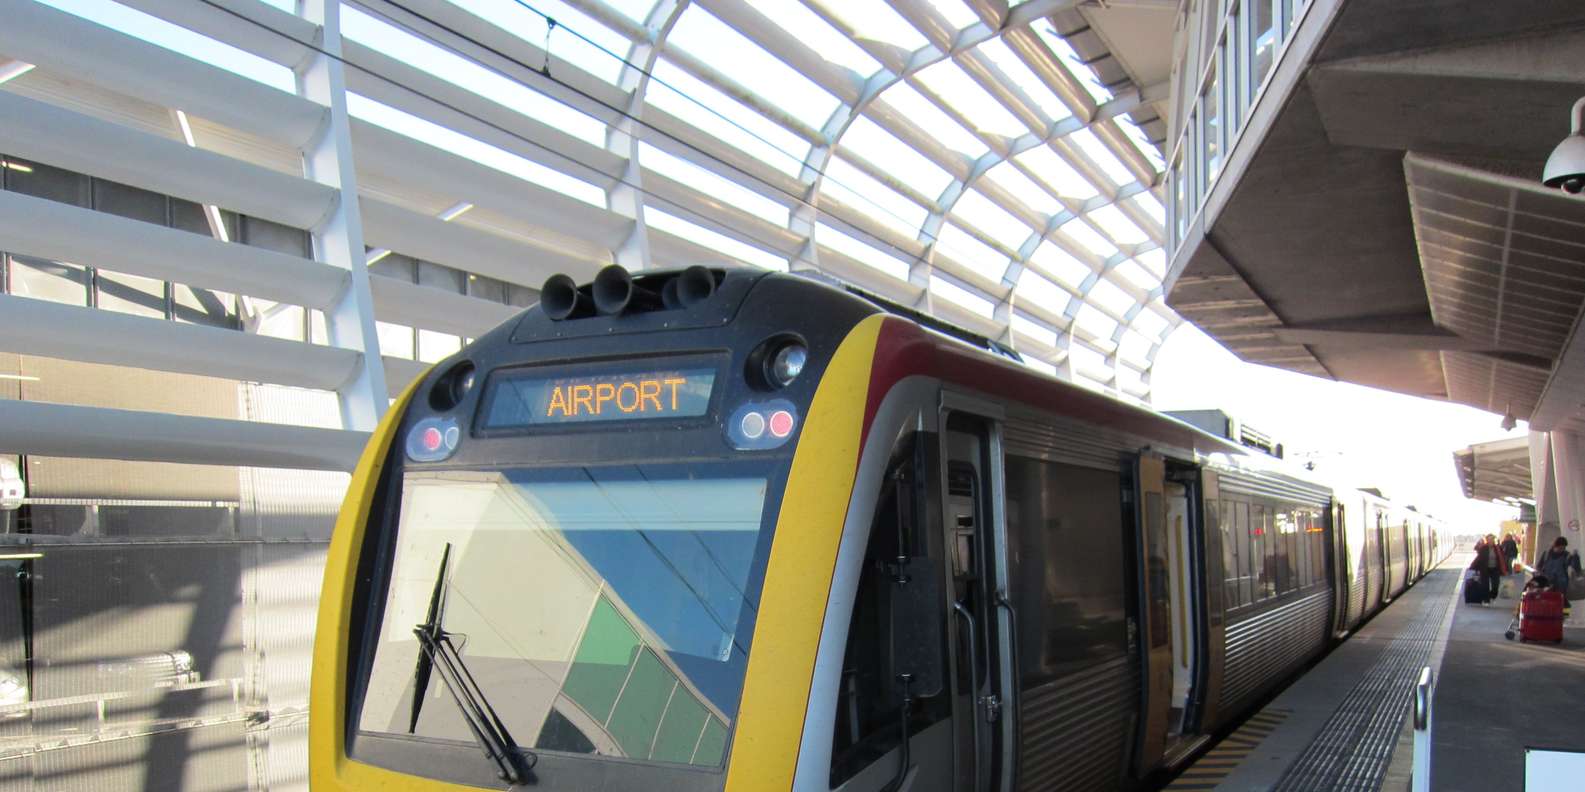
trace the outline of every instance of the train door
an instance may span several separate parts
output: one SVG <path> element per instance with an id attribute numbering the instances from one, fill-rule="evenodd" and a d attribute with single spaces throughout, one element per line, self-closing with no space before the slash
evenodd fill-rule
<path id="1" fill-rule="evenodd" d="M 1194 538 L 1191 528 L 1189 490 L 1185 483 L 1167 481 L 1165 487 L 1167 546 L 1167 583 L 1172 601 L 1171 611 L 1172 675 L 1167 734 L 1168 742 L 1179 739 L 1190 731 L 1191 694 L 1195 683 L 1196 658 L 1199 652 L 1195 615 L 1196 601 L 1192 596 L 1196 577 L 1192 563 Z"/>
<path id="2" fill-rule="evenodd" d="M 1136 768 L 1141 775 L 1192 746 L 1195 728 L 1194 694 L 1200 666 L 1202 620 L 1198 617 L 1198 604 L 1204 599 L 1194 595 L 1201 584 L 1198 569 L 1192 497 L 1187 481 L 1177 477 L 1169 481 L 1163 458 L 1143 454 L 1136 465 L 1135 479 L 1139 516 L 1137 537 L 1140 568 L 1139 627 L 1143 635 L 1145 703 Z"/>
<path id="3" fill-rule="evenodd" d="M 949 605 L 953 613 L 953 682 L 956 753 L 956 789 L 966 792 L 1011 792 L 1017 715 L 1013 610 L 1007 597 L 1004 517 L 999 511 L 1004 498 L 999 428 L 988 410 L 976 410 L 961 400 L 948 400 L 943 422 L 946 545 L 950 575 Z"/>

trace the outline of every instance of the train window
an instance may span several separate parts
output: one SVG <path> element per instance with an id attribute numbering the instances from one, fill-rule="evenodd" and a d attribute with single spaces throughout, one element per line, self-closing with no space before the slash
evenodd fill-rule
<path id="1" fill-rule="evenodd" d="M 1234 517 L 1228 501 L 1207 501 L 1207 510 L 1216 510 L 1207 516 L 1219 524 L 1221 536 L 1225 593 L 1224 598 L 1224 609 L 1231 610 L 1239 605 L 1239 589 L 1241 573 L 1241 560 L 1235 535 L 1235 526 Z"/>
<path id="2" fill-rule="evenodd" d="M 1300 586 L 1299 570 L 1298 529 L 1295 512 L 1276 512 L 1281 524 L 1280 534 L 1282 538 L 1280 553 L 1282 557 L 1281 573 L 1279 580 L 1281 591 L 1285 593 L 1294 590 Z"/>
<path id="3" fill-rule="evenodd" d="M 1242 502 L 1233 504 L 1237 518 L 1236 531 L 1241 562 L 1240 573 L 1240 589 L 1239 604 L 1246 605 L 1253 603 L 1256 598 L 1255 570 L 1257 565 L 1253 555 L 1259 552 L 1259 546 L 1252 543 L 1250 527 L 1250 504 Z"/>
<path id="4" fill-rule="evenodd" d="M 1312 553 L 1311 530 L 1311 520 L 1308 512 L 1302 509 L 1295 512 L 1295 518 L 1297 553 L 1298 587 L 1304 588 L 1314 584 L 1313 566 L 1310 561 Z"/>
<path id="5" fill-rule="evenodd" d="M 940 575 L 940 555 L 930 562 L 932 542 L 921 536 L 901 536 L 899 506 L 904 523 L 913 522 L 920 533 L 928 533 L 928 519 L 909 520 L 907 514 L 922 515 L 927 511 L 917 502 L 899 504 L 899 488 L 886 485 L 877 504 L 850 621 L 834 720 L 830 786 L 835 788 L 900 745 L 901 690 L 895 677 L 905 669 L 895 668 L 892 635 L 895 562 L 903 554 L 916 559 L 909 565 L 916 575 L 933 569 Z M 921 435 L 911 434 L 899 440 L 885 481 L 926 481 L 928 474 L 917 452 Z M 931 696 L 915 696 L 909 730 L 912 735 L 950 716 L 950 703 L 939 687 Z M 946 667 L 945 606 L 936 613 L 915 617 L 941 620 L 939 667 Z"/>
<path id="6" fill-rule="evenodd" d="M 1018 615 L 1020 688 L 1025 690 L 1126 653 L 1124 574 L 1122 480 L 1120 473 L 1043 461 L 1021 456 L 1007 456 L 1005 467 L 1009 579 L 1011 594 Z"/>
<path id="7" fill-rule="evenodd" d="M 471 728 L 459 708 L 433 699 L 446 696 L 429 666 L 419 666 L 414 625 L 424 623 L 454 636 L 486 695 L 499 703 L 503 726 L 528 748 L 719 768 L 737 712 L 758 591 L 752 582 L 765 528 L 775 518 L 777 500 L 770 463 L 696 463 L 487 470 L 407 470 L 401 486 L 401 514 L 389 575 L 389 589 L 358 723 L 360 730 L 450 741 L 471 741 Z M 559 669 L 552 680 L 521 672 L 547 664 Z"/>
<path id="8" fill-rule="evenodd" d="M 1271 596 L 1270 590 L 1272 582 L 1271 567 L 1270 561 L 1273 556 L 1270 538 L 1265 526 L 1265 511 L 1263 506 L 1252 504 L 1249 508 L 1250 519 L 1248 532 L 1251 542 L 1251 568 L 1250 573 L 1253 578 L 1254 588 L 1254 601 L 1258 602 Z"/>
<path id="9" fill-rule="evenodd" d="M 1317 582 L 1325 581 L 1326 575 L 1326 566 L 1327 534 L 1325 529 L 1328 516 L 1325 512 L 1312 512 L 1312 518 L 1316 531 L 1313 535 L 1314 547 L 1313 545 L 1312 562 L 1315 570 L 1314 575 Z"/>

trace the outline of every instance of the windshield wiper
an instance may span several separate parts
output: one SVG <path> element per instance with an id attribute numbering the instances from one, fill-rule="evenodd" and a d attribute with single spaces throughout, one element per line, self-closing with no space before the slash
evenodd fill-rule
<path id="1" fill-rule="evenodd" d="M 415 730 L 431 670 L 438 670 L 442 680 L 463 715 L 469 729 L 489 760 L 497 766 L 499 778 L 514 785 L 524 783 L 526 772 L 537 763 L 537 755 L 516 745 L 503 723 L 489 704 L 481 688 L 468 670 L 449 633 L 442 628 L 445 578 L 451 545 L 447 543 L 444 549 L 427 614 L 427 621 L 413 628 L 422 649 L 415 672 L 415 698 L 412 706 L 410 732 Z M 520 758 L 526 753 L 527 767 L 519 769 Z"/>

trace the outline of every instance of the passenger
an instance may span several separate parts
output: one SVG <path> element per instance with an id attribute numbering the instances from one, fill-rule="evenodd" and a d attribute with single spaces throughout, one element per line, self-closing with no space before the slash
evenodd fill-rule
<path id="1" fill-rule="evenodd" d="M 1544 577 L 1550 582 L 1552 589 L 1563 594 L 1567 603 L 1569 595 L 1569 573 L 1572 569 L 1576 574 L 1581 572 L 1581 563 L 1578 553 L 1569 550 L 1567 539 L 1559 536 L 1550 548 L 1539 557 L 1536 562 L 1537 574 Z"/>
<path id="2" fill-rule="evenodd" d="M 1483 603 L 1489 603 L 1495 599 L 1500 588 L 1500 579 L 1506 572 L 1506 561 L 1497 542 L 1494 534 L 1488 534 L 1475 545 L 1475 557 L 1469 568 L 1475 570 L 1486 586 L 1486 595 Z"/>
<path id="3" fill-rule="evenodd" d="M 1513 534 L 1509 533 L 1505 537 L 1501 545 L 1502 554 L 1505 559 L 1510 570 L 1512 570 L 1519 555 L 1519 549 L 1517 540 Z"/>

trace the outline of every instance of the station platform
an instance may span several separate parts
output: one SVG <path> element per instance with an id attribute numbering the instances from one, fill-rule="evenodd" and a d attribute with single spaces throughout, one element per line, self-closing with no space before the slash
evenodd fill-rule
<path id="1" fill-rule="evenodd" d="M 1516 602 L 1500 599 L 1488 606 L 1463 604 L 1459 586 L 1470 555 L 1457 553 L 1440 568 L 1431 572 L 1177 777 L 1165 789 L 1233 792 L 1335 790 L 1404 792 L 1411 789 L 1413 764 L 1412 704 L 1421 668 L 1433 668 L 1430 789 L 1481 792 L 1526 789 L 1526 748 L 1585 752 L 1585 628 L 1568 628 L 1560 645 L 1520 643 L 1503 638 Z"/>

